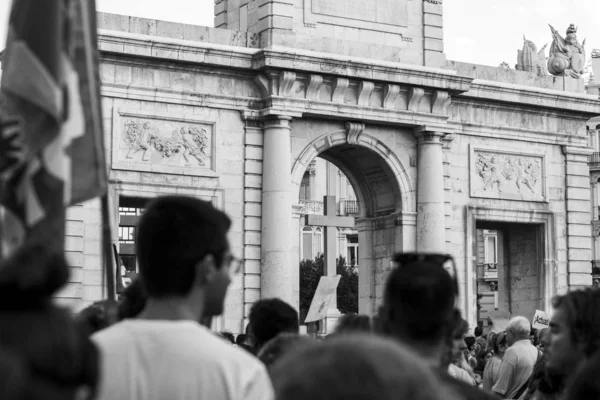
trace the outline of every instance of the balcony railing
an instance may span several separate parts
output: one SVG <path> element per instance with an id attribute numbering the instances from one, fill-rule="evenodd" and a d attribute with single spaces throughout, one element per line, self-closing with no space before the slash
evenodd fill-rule
<path id="1" fill-rule="evenodd" d="M 305 200 L 300 200 L 300 204 L 302 207 L 302 214 L 311 214 L 322 215 L 323 213 L 323 202 L 321 201 Z"/>
<path id="2" fill-rule="evenodd" d="M 340 201 L 340 214 L 345 215 L 357 215 L 359 212 L 359 205 L 357 200 L 344 200 Z"/>
<path id="3" fill-rule="evenodd" d="M 299 203 L 302 207 L 302 214 L 309 214 L 322 215 L 324 212 L 323 201 L 311 200 L 300 200 Z M 354 216 L 359 214 L 359 204 L 357 200 L 342 200 L 338 202 L 338 210 L 340 215 L 345 216 Z"/>
<path id="4" fill-rule="evenodd" d="M 591 154 L 589 158 L 589 165 L 593 167 L 600 167 L 600 152 L 595 152 Z"/>

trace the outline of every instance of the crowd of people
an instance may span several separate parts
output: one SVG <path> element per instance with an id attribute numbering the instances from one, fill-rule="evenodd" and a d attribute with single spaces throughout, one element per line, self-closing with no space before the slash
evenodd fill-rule
<path id="1" fill-rule="evenodd" d="M 555 297 L 550 328 L 535 332 L 526 317 L 514 316 L 504 331 L 484 333 L 479 326 L 472 331 L 456 306 L 459 293 L 457 278 L 442 266 L 448 256 L 425 254 L 397 254 L 386 282 L 382 304 L 375 316 L 343 315 L 334 332 L 323 338 L 300 334 L 298 311 L 281 299 L 261 299 L 251 306 L 245 334 L 210 331 L 211 319 L 223 312 L 225 296 L 233 274 L 237 273 L 241 263 L 231 252 L 227 237 L 231 222 L 228 216 L 204 201 L 182 196 L 166 196 L 155 199 L 144 212 L 136 230 L 136 249 L 140 275 L 126 290 L 116 307 L 108 303 L 95 304 L 74 317 L 54 304 L 50 296 L 66 282 L 68 268 L 63 255 L 51 254 L 40 245 L 26 245 L 0 267 L 0 399 L 95 399 L 104 400 L 221 399 L 276 400 L 509 399 L 547 400 L 600 399 L 600 385 L 596 375 L 600 368 L 600 290 L 592 289 L 574 291 Z"/>

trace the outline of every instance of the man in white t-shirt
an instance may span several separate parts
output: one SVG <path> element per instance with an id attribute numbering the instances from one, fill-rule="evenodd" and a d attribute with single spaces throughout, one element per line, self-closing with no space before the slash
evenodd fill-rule
<path id="1" fill-rule="evenodd" d="M 528 319 L 524 317 L 519 316 L 511 319 L 506 330 L 507 343 L 509 346 L 504 355 L 498 374 L 498 379 L 492 389 L 494 393 L 505 399 L 518 399 L 525 392 L 526 386 L 538 359 L 539 353 L 537 348 L 533 346 L 529 338 L 530 334 L 530 323 Z"/>
<path id="2" fill-rule="evenodd" d="M 148 206 L 137 227 L 136 250 L 141 279 L 148 294 L 146 306 L 137 319 L 125 320 L 92 336 L 101 353 L 100 379 L 97 399 L 102 400 L 271 400 L 275 396 L 265 366 L 246 352 L 228 344 L 197 322 L 202 318 L 221 314 L 231 273 L 236 273 L 241 263 L 231 255 L 226 235 L 231 223 L 230 219 L 207 202 L 185 196 L 167 196 L 156 199 Z"/>

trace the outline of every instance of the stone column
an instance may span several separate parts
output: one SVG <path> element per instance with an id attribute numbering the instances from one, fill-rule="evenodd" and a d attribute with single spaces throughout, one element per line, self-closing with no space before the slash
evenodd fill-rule
<path id="1" fill-rule="evenodd" d="M 299 311 L 300 271 L 299 267 L 301 259 L 301 249 L 300 245 L 301 241 L 300 237 L 302 228 L 301 225 L 301 220 L 303 209 L 302 205 L 296 204 L 292 206 L 293 221 L 292 224 L 292 233 L 293 233 L 291 249 L 292 255 L 291 273 L 292 285 L 292 295 L 293 300 L 290 304 Z"/>
<path id="2" fill-rule="evenodd" d="M 293 300 L 292 269 L 297 267 L 296 260 L 292 258 L 292 240 L 293 234 L 292 217 L 291 180 L 291 117 L 275 116 L 264 121 L 263 149 L 262 208 L 262 255 L 261 278 L 261 298 L 271 298 L 276 297 L 291 304 L 295 304 Z"/>
<path id="3" fill-rule="evenodd" d="M 416 248 L 417 252 L 446 253 L 445 235 L 444 194 L 443 162 L 442 139 L 445 133 L 434 131 L 420 130 L 415 133 L 418 141 L 418 159 L 417 166 L 418 170 L 417 189 L 417 229 Z"/>

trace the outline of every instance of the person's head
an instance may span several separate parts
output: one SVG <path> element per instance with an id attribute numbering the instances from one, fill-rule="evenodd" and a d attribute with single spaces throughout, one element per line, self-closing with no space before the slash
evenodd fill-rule
<path id="1" fill-rule="evenodd" d="M 482 336 L 483 332 L 483 328 L 480 326 L 476 326 L 474 330 L 474 334 L 476 338 L 478 338 Z"/>
<path id="2" fill-rule="evenodd" d="M 439 347 L 443 344 L 453 312 L 457 289 L 455 281 L 439 259 L 445 256 L 436 256 L 426 255 L 407 261 L 405 254 L 396 254 L 393 259 L 395 266 L 392 270 L 387 280 L 384 292 L 383 306 L 380 311 L 382 328 L 384 332 L 413 346 L 424 348 Z"/>
<path id="3" fill-rule="evenodd" d="M 253 339 L 256 352 L 265 344 L 270 340 L 282 333 L 299 333 L 299 319 L 298 312 L 291 306 L 285 302 L 276 298 L 271 299 L 263 299 L 254 303 L 251 308 L 249 318 L 250 332 Z"/>
<path id="4" fill-rule="evenodd" d="M 505 332 L 501 332 L 495 335 L 493 343 L 492 342 L 494 354 L 500 357 L 502 357 L 507 349 L 508 348 L 507 337 L 506 333 Z"/>
<path id="5" fill-rule="evenodd" d="M 317 343 L 314 339 L 307 336 L 302 336 L 295 333 L 282 333 L 267 342 L 261 349 L 257 355 L 269 371 L 275 363 L 289 352 L 302 348 L 306 348 Z"/>
<path id="6" fill-rule="evenodd" d="M 118 307 L 118 312 L 119 320 L 134 318 L 140 314 L 146 305 L 147 295 L 142 282 L 140 278 L 135 278 L 132 282 L 123 292 L 120 297 Z"/>
<path id="7" fill-rule="evenodd" d="M 538 330 L 532 327 L 530 329 L 530 340 L 533 345 L 536 346 L 538 345 Z"/>
<path id="8" fill-rule="evenodd" d="M 600 399 L 600 379 L 598 379 L 598 371 L 600 371 L 600 354 L 598 354 L 586 362 L 578 372 L 570 385 L 567 389 L 565 399 L 568 400 L 582 400 L 584 399 L 588 400 L 596 399 L 594 400 Z"/>
<path id="9" fill-rule="evenodd" d="M 0 348 L 10 353 L 0 355 L 12 358 L 19 363 L 11 367 L 21 369 L 27 384 L 24 389 L 28 394 L 18 398 L 76 398 L 75 393 L 86 392 L 94 392 L 98 379 L 98 351 L 81 327 L 73 319 L 70 312 L 48 302 L 33 307 L 12 309 L 0 308 Z"/>
<path id="10" fill-rule="evenodd" d="M 508 346 L 512 346 L 516 342 L 522 340 L 528 340 L 530 336 L 530 328 L 531 326 L 529 321 L 526 317 L 518 316 L 511 319 L 506 329 L 506 334 Z"/>
<path id="11" fill-rule="evenodd" d="M 82 328 L 87 335 L 90 336 L 99 331 L 108 327 L 110 323 L 108 316 L 107 309 L 108 304 L 107 301 L 100 301 L 92 304 L 78 313 L 76 317 L 76 321 Z"/>
<path id="12" fill-rule="evenodd" d="M 569 377 L 584 360 L 593 356 L 600 348 L 600 291 L 593 289 L 585 290 L 573 291 L 553 299 L 554 312 L 550 322 L 550 339 L 545 351 L 548 359 L 547 364 L 548 368 Z"/>
<path id="13" fill-rule="evenodd" d="M 150 203 L 140 219 L 137 229 L 136 248 L 141 279 L 150 299 L 180 299 L 196 309 L 192 310 L 199 313 L 198 317 L 222 314 L 224 300 L 230 281 L 230 270 L 235 259 L 230 252 L 227 235 L 231 222 L 226 214 L 216 209 L 211 203 L 190 197 L 182 196 L 164 196 L 156 199 Z"/>
<path id="14" fill-rule="evenodd" d="M 235 339 L 234 334 L 228 331 L 223 331 L 221 332 L 220 333 L 221 338 L 222 337 L 228 342 L 232 344 L 235 344 Z"/>
<path id="15" fill-rule="evenodd" d="M 465 336 L 469 329 L 467 321 L 463 319 L 460 310 L 455 308 L 452 313 L 447 329 L 445 340 L 445 346 L 444 350 L 440 356 L 440 365 L 444 368 L 448 366 L 449 364 L 458 362 L 464 355 L 465 350 L 467 350 L 467 345 L 465 341 Z"/>
<path id="16" fill-rule="evenodd" d="M 328 341 L 319 342 L 312 346 L 288 353 L 272 367 L 271 376 L 277 400 L 339 400 L 343 399 L 364 400 L 381 400 L 404 399 L 422 400 L 455 399 L 451 393 L 440 390 L 439 383 L 430 369 L 410 350 L 401 344 L 373 335 L 349 335 L 338 337 Z"/>
<path id="17" fill-rule="evenodd" d="M 372 331 L 371 318 L 367 315 L 350 314 L 346 314 L 339 319 L 335 328 L 335 335 L 341 334 L 361 333 L 367 333 Z"/>
<path id="18" fill-rule="evenodd" d="M 246 344 L 247 336 L 246 334 L 238 334 L 235 340 L 235 342 L 237 345 L 241 345 Z"/>
<path id="19" fill-rule="evenodd" d="M 543 352 L 548 345 L 550 338 L 549 334 L 550 334 L 549 328 L 543 328 L 538 331 L 538 336 L 537 340 L 538 344 L 538 348 Z"/>

